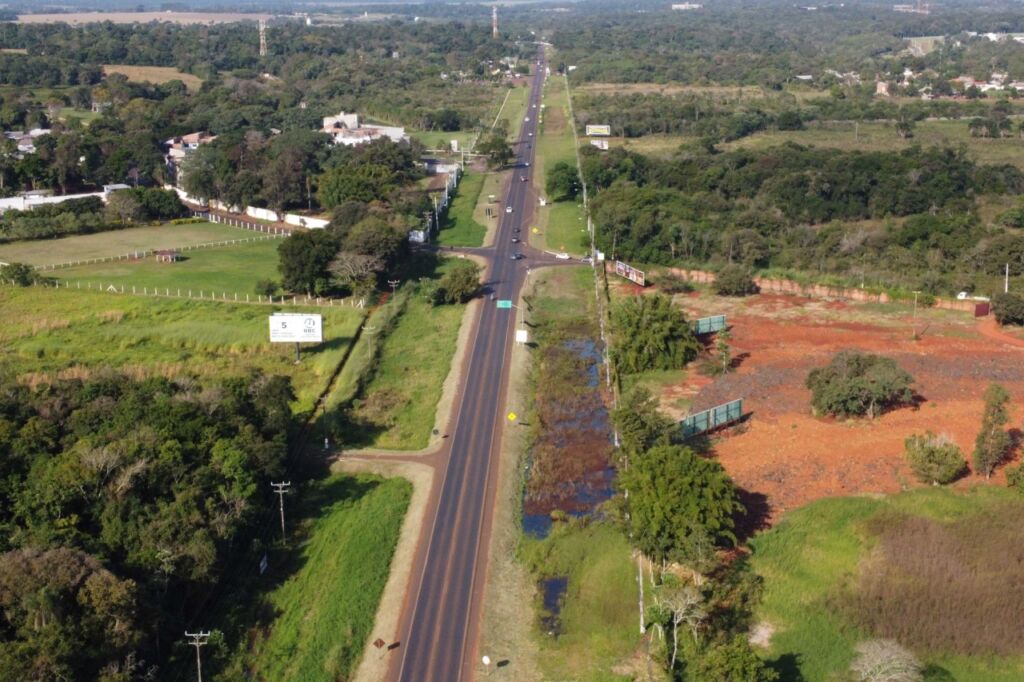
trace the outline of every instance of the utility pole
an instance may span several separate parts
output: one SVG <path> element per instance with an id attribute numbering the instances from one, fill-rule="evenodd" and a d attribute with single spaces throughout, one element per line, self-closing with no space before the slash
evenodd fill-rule
<path id="1" fill-rule="evenodd" d="M 913 323 L 913 328 L 912 339 L 917 341 L 916 323 L 918 296 L 921 292 L 919 291 L 914 291 Z"/>
<path id="2" fill-rule="evenodd" d="M 363 326 L 363 332 L 369 336 L 370 353 L 371 359 L 374 354 L 374 336 L 378 328 L 371 326 Z"/>
<path id="3" fill-rule="evenodd" d="M 197 674 L 198 682 L 202 682 L 201 658 L 200 653 L 200 648 L 206 645 L 211 634 L 208 630 L 207 632 L 200 631 L 196 633 L 190 633 L 186 631 L 186 637 L 191 639 L 190 645 L 194 646 L 196 650 L 196 654 Z"/>
<path id="4" fill-rule="evenodd" d="M 400 282 L 400 280 L 396 279 L 394 280 L 388 280 L 388 283 L 392 289 L 393 297 L 395 296 L 397 287 Z"/>
<path id="5" fill-rule="evenodd" d="M 495 40 L 499 37 L 498 26 L 498 12 L 497 7 L 495 4 L 492 8 L 492 36 Z"/>
<path id="6" fill-rule="evenodd" d="M 268 55 L 268 46 L 266 33 L 267 27 L 266 20 L 260 19 L 258 23 L 259 37 L 259 54 L 262 58 Z"/>
<path id="7" fill-rule="evenodd" d="M 1004 285 L 1004 293 L 1008 293 L 1009 266 L 1007 262 L 1005 266 Z"/>
<path id="8" fill-rule="evenodd" d="M 286 541 L 285 522 L 283 499 L 283 495 L 289 492 L 290 482 L 285 482 L 273 483 L 272 481 L 271 485 L 275 492 L 279 497 L 280 522 L 282 534 L 282 539 Z"/>

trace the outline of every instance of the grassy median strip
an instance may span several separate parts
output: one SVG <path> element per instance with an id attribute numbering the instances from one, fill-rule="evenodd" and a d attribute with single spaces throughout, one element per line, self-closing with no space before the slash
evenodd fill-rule
<path id="1" fill-rule="evenodd" d="M 382 590 L 387 580 L 400 529 L 412 492 L 412 484 L 400 478 L 384 479 L 368 475 L 336 475 L 316 483 L 303 493 L 303 510 L 308 520 L 301 554 L 293 557 L 294 573 L 264 598 L 265 612 L 275 614 L 273 620 L 251 634 L 247 650 L 238 654 L 229 671 L 258 680 L 301 680 L 311 682 L 351 679 L 370 632 Z"/>

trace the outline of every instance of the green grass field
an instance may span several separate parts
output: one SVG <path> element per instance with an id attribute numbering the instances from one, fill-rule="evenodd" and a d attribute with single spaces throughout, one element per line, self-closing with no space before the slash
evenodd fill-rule
<path id="1" fill-rule="evenodd" d="M 458 140 L 459 146 L 459 151 L 470 151 L 470 148 L 476 137 L 478 132 L 473 129 L 468 131 L 410 131 L 409 135 L 420 142 L 429 150 L 439 150 L 450 151 L 450 144 L 451 140 Z"/>
<path id="2" fill-rule="evenodd" d="M 543 100 L 545 106 L 536 149 L 536 168 L 534 178 L 535 186 L 540 194 L 544 197 L 547 175 L 556 162 L 566 162 L 576 166 L 575 142 L 564 79 L 553 76 L 545 85 Z M 588 252 L 583 209 L 578 200 L 568 200 L 537 208 L 537 225 L 540 234 L 530 234 L 532 243 L 543 250 L 552 251 L 563 251 L 574 254 L 582 254 Z"/>
<path id="3" fill-rule="evenodd" d="M 250 295 L 255 301 L 255 283 L 262 279 L 279 280 L 277 249 L 282 239 L 269 239 L 230 246 L 198 249 L 183 252 L 184 260 L 174 263 L 159 263 L 153 257 L 132 261 L 127 260 L 107 262 L 55 270 L 46 274 L 63 281 L 122 286 L 135 286 L 140 293 L 145 287 L 173 294 L 180 289 L 183 295 L 188 289 L 196 293 L 203 291 L 208 296 L 212 290 L 218 297 L 223 293 L 231 294 Z"/>
<path id="4" fill-rule="evenodd" d="M 836 605 L 837 591 L 849 585 L 874 546 L 873 523 L 902 514 L 950 523 L 977 514 L 1007 513 L 1006 505 L 1012 505 L 1018 515 L 1024 504 L 1019 495 L 1003 487 L 979 486 L 964 492 L 935 488 L 918 490 L 886 497 L 851 497 L 822 500 L 789 513 L 778 526 L 751 541 L 753 569 L 765 579 L 764 599 L 756 618 L 768 622 L 775 630 L 765 657 L 774 661 L 784 657 L 798 667 L 802 681 L 816 682 L 843 679 L 853 657 L 853 647 L 859 640 L 872 638 L 843 620 Z M 944 668 L 952 676 L 933 679 L 954 679 L 960 682 L 1007 682 L 1024 679 L 1024 657 L 967 656 L 917 651 L 918 656 L 926 663 Z M 935 555 L 932 560 L 940 563 L 944 558 Z"/>
<path id="5" fill-rule="evenodd" d="M 380 597 L 386 582 L 405 511 L 413 488 L 405 479 L 337 475 L 316 483 L 300 497 L 311 519 L 304 535 L 298 569 L 264 599 L 267 609 L 276 615 L 270 624 L 252 633 L 245 650 L 238 652 L 228 672 L 235 679 L 326 681 L 351 679 L 371 631 Z"/>
<path id="6" fill-rule="evenodd" d="M 476 221 L 473 215 L 484 186 L 485 174 L 468 171 L 461 178 L 438 236 L 438 243 L 447 246 L 482 246 L 487 227 Z"/>
<path id="7" fill-rule="evenodd" d="M 561 634 L 555 639 L 538 629 L 541 665 L 545 679 L 603 681 L 633 679 L 627 675 L 617 675 L 611 670 L 630 658 L 638 642 L 635 567 L 631 559 L 631 550 L 625 537 L 608 523 L 593 523 L 585 526 L 574 524 L 558 526 L 544 541 L 525 539 L 521 548 L 522 557 L 538 579 L 563 576 L 568 577 L 568 583 L 560 614 Z"/>
<path id="8" fill-rule="evenodd" d="M 74 261 L 117 256 L 148 249 L 165 249 L 235 239 L 249 239 L 261 235 L 253 231 L 206 222 L 192 224 L 148 226 L 66 237 L 57 239 L 21 241 L 0 244 L 0 260 L 8 262 L 22 262 L 34 265 L 56 264 Z"/>
<path id="9" fill-rule="evenodd" d="M 267 315 L 280 308 L 276 306 L 238 305 L 60 289 L 0 287 L 0 304 L 8 320 L 0 332 L 0 367 L 27 381 L 42 381 L 58 377 L 83 377 L 109 367 L 136 376 L 238 376 L 254 368 L 291 377 L 298 398 L 295 408 L 300 411 L 309 410 L 344 354 L 362 318 L 362 311 L 352 307 L 318 308 L 313 311 L 324 315 L 324 344 L 304 348 L 302 364 L 294 365 L 294 348 L 289 344 L 269 344 Z M 303 312 L 303 306 L 287 306 L 287 312 Z"/>

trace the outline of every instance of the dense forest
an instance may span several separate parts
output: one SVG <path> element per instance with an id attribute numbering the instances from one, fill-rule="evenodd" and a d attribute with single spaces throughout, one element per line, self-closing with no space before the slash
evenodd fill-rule
<path id="1" fill-rule="evenodd" d="M 254 541 L 259 515 L 273 506 L 268 481 L 285 471 L 293 395 L 288 378 L 257 375 L 215 382 L 155 379 L 136 381 L 115 373 L 30 387 L 6 379 L 0 385 L 0 627 L 0 680 L 47 679 L 143 680 L 142 673 L 167 659 L 198 603 L 223 580 L 231 556 Z"/>
<path id="2" fill-rule="evenodd" d="M 615 257 L 650 263 L 702 266 L 738 263 L 751 268 L 779 268 L 865 278 L 876 284 L 921 287 L 935 294 L 972 287 L 979 276 L 998 275 L 1009 259 L 1012 274 L 1024 274 L 1024 238 L 1015 227 L 988 226 L 977 216 L 975 196 L 986 194 L 1019 194 L 1024 192 L 1024 175 L 1014 166 L 977 165 L 957 150 L 913 147 L 899 152 L 847 152 L 787 145 L 766 150 L 723 153 L 686 153 L 661 161 L 619 149 L 603 154 L 590 147 L 581 148 L 584 175 L 595 194 L 592 204 L 598 248 Z M 1005 219 L 1012 225 L 1014 212 Z"/>

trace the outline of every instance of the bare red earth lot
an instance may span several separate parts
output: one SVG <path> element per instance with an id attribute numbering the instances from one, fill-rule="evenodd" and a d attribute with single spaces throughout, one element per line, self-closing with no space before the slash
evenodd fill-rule
<path id="1" fill-rule="evenodd" d="M 713 440 L 713 452 L 739 486 L 749 493 L 766 496 L 768 522 L 793 508 L 818 498 L 859 493 L 887 493 L 918 485 L 904 461 L 903 442 L 907 436 L 927 430 L 948 434 L 959 444 L 969 461 L 982 410 L 982 393 L 991 381 L 1001 382 L 1018 402 L 1024 399 L 1024 342 L 997 329 L 992 322 L 977 323 L 966 314 L 943 311 L 920 310 L 917 318 L 918 340 L 912 340 L 913 316 L 910 307 L 843 303 L 782 296 L 756 296 L 745 299 L 728 299 L 698 294 L 676 297 L 691 317 L 727 313 L 739 366 L 734 373 L 712 380 L 691 370 L 679 385 L 667 387 L 663 397 L 691 393 L 694 412 L 741 396 L 750 419 Z M 803 385 L 808 372 L 844 349 L 857 349 L 891 356 L 916 379 L 915 388 L 923 400 L 920 406 L 896 409 L 873 421 L 821 419 L 810 415 L 810 393 Z M 1022 408 L 1011 404 L 1011 427 L 1020 427 Z M 983 479 L 972 474 L 956 484 L 969 486 Z M 1001 471 L 991 482 L 1003 485 Z"/>

